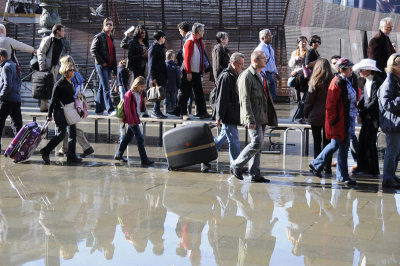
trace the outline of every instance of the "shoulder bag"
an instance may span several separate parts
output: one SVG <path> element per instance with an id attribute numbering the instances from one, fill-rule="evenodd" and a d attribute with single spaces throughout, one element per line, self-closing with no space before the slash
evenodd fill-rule
<path id="1" fill-rule="evenodd" d="M 81 117 L 78 113 L 77 109 L 75 105 L 75 102 L 71 102 L 71 103 L 64 105 L 60 100 L 61 105 L 63 108 L 64 115 L 68 125 L 72 125 L 76 124 L 83 119 Z"/>
<path id="2" fill-rule="evenodd" d="M 154 102 L 161 101 L 165 99 L 165 92 L 163 87 L 156 84 L 154 87 L 154 85 L 147 90 L 146 97 L 148 102 Z"/>

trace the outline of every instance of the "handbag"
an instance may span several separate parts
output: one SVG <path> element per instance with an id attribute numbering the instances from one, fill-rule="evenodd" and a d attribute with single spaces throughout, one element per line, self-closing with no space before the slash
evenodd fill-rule
<path id="1" fill-rule="evenodd" d="M 310 77 L 312 73 L 312 69 L 307 68 L 305 65 L 306 64 L 302 64 L 303 75 L 306 79 Z"/>
<path id="2" fill-rule="evenodd" d="M 78 114 L 80 114 L 83 110 L 83 115 L 80 117 L 83 119 L 87 117 L 88 115 L 88 111 L 86 99 L 82 94 L 82 99 L 78 98 L 75 98 L 75 104 Z"/>
<path id="3" fill-rule="evenodd" d="M 120 119 L 122 120 L 123 119 L 125 114 L 124 113 L 124 99 L 122 99 L 119 103 L 116 110 L 116 116 Z"/>
<path id="4" fill-rule="evenodd" d="M 163 87 L 161 86 L 156 85 L 151 87 L 147 90 L 146 96 L 148 102 L 154 102 L 161 101 L 165 99 L 165 91 Z"/>
<path id="5" fill-rule="evenodd" d="M 63 108 L 64 115 L 68 125 L 73 125 L 77 123 L 82 120 L 82 119 L 78 113 L 77 109 L 74 102 L 64 105 L 60 100 L 60 102 Z"/>

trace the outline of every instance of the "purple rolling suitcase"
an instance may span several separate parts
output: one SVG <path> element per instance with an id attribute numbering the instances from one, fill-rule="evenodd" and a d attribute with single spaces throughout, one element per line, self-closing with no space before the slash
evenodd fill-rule
<path id="1" fill-rule="evenodd" d="M 29 123 L 20 129 L 20 130 L 8 147 L 5 152 L 5 156 L 7 156 L 15 160 L 13 162 L 19 162 L 28 159 L 33 153 L 40 143 L 43 135 L 48 126 L 49 122 L 50 121 L 46 121 L 42 128 L 39 123 L 35 122 Z"/>

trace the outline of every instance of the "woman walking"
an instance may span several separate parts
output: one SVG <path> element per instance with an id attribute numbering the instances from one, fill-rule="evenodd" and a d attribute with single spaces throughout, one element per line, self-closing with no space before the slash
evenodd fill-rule
<path id="1" fill-rule="evenodd" d="M 63 107 L 64 106 L 71 103 L 75 103 L 74 95 L 75 91 L 73 86 L 72 79 L 76 70 L 75 64 L 71 56 L 65 56 L 60 60 L 61 64 L 59 72 L 62 76 L 57 82 L 54 87 L 48 114 L 48 119 L 52 119 L 54 112 L 54 119 L 56 126 L 55 136 L 51 139 L 45 147 L 40 150 L 43 160 L 47 164 L 51 162 L 49 157 L 50 153 L 58 144 L 62 142 L 67 132 L 68 132 L 68 143 L 67 162 L 80 162 L 83 160 L 76 155 L 76 125 L 68 125 L 64 114 Z M 77 97 L 81 97 L 80 92 Z"/>
<path id="2" fill-rule="evenodd" d="M 135 79 L 130 90 L 125 94 L 124 99 L 124 114 L 123 123 L 127 123 L 128 127 L 127 133 L 123 137 L 116 152 L 114 159 L 123 162 L 128 162 L 123 156 L 123 152 L 124 153 L 134 134 L 135 135 L 137 143 L 139 153 L 142 165 L 149 165 L 154 163 L 154 161 L 150 160 L 147 156 L 144 144 L 144 138 L 139 127 L 140 121 L 139 117 L 141 112 L 142 105 L 144 104 L 144 99 L 142 93 L 146 86 L 146 80 L 141 76 Z"/>
<path id="3" fill-rule="evenodd" d="M 228 34 L 225 32 L 218 32 L 216 35 L 217 44 L 214 47 L 212 51 L 212 71 L 213 69 L 212 81 L 216 82 L 218 79 L 219 74 L 225 69 L 228 67 L 230 58 L 230 51 L 227 47 L 227 46 L 229 42 Z"/>
<path id="4" fill-rule="evenodd" d="M 331 139 L 331 141 L 315 159 L 309 165 L 311 173 L 321 178 L 321 172 L 325 164 L 327 164 L 335 151 L 339 149 L 337 159 L 337 168 L 336 175 L 337 181 L 342 182 L 348 185 L 355 185 L 357 182 L 349 178 L 347 158 L 350 142 L 350 137 L 351 133 L 354 129 L 355 121 L 354 112 L 357 113 L 356 108 L 356 90 L 352 87 L 348 78 L 352 75 L 352 69 L 353 63 L 348 59 L 342 58 L 336 63 L 340 74 L 332 79 L 328 91 L 326 105 L 326 114 L 325 123 L 326 137 Z"/>
<path id="5" fill-rule="evenodd" d="M 358 104 L 359 113 L 359 117 L 361 124 L 361 130 L 359 136 L 359 144 L 357 160 L 357 167 L 352 170 L 353 174 L 364 173 L 374 175 L 380 175 L 379 167 L 378 154 L 376 145 L 378 128 L 379 128 L 379 107 L 377 95 L 377 92 L 384 80 L 376 73 L 381 72 L 376 66 L 376 61 L 371 59 L 363 59 L 352 68 L 355 71 L 359 70 L 362 80 L 364 84 L 363 89 L 364 92 Z"/>
<path id="6" fill-rule="evenodd" d="M 305 101 L 305 106 L 304 108 L 305 116 L 311 126 L 314 143 L 314 159 L 322 152 L 321 143 L 325 148 L 329 143 L 329 139 L 326 138 L 325 126 L 325 117 L 326 103 L 328 88 L 334 76 L 331 70 L 331 67 L 329 61 L 325 59 L 318 59 L 314 67 L 314 70 L 309 82 L 308 92 Z M 331 174 L 331 162 L 328 158 L 328 161 L 325 165 L 325 173 Z"/>

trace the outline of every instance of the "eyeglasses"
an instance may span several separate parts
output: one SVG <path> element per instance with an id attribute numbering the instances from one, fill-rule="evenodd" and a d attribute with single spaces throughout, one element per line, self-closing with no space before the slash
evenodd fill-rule
<path id="1" fill-rule="evenodd" d="M 315 43 L 321 45 L 321 41 L 314 41 L 316 42 L 312 42 Z"/>
<path id="2" fill-rule="evenodd" d="M 107 23 L 104 25 L 109 26 L 113 26 L 113 24 L 111 23 Z"/>

